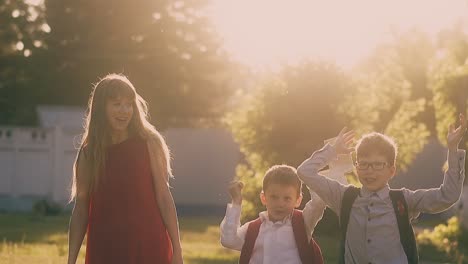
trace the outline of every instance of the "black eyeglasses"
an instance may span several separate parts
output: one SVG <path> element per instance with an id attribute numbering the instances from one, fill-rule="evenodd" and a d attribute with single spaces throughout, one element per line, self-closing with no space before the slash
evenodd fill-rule
<path id="1" fill-rule="evenodd" d="M 387 162 L 356 162 L 355 165 L 358 170 L 366 170 L 370 168 L 368 167 L 372 167 L 372 169 L 376 171 L 384 169 L 388 164 Z"/>

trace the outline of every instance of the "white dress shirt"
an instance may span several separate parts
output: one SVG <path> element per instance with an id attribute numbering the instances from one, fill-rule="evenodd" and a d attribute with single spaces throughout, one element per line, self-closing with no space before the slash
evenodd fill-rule
<path id="1" fill-rule="evenodd" d="M 401 244 L 397 222 L 391 200 L 389 196 L 389 185 L 376 192 L 371 192 L 363 188 L 353 204 L 347 229 L 345 245 L 345 263 L 376 263 L 380 264 L 407 263 L 407 257 Z M 439 188 L 413 190 L 403 189 L 403 193 L 407 203 L 410 220 L 417 217 L 421 212 L 430 213 L 437 213 L 445 210 L 452 206 L 460 197 L 465 175 L 464 169 L 465 151 L 460 149 L 458 152 L 448 152 L 448 169 L 445 173 L 443 183 Z M 328 145 L 316 152 L 299 166 L 298 171 L 301 178 L 310 189 L 318 194 L 327 205 L 339 216 L 341 208 L 342 198 L 347 186 L 321 176 L 317 171 L 336 158 L 336 151 L 331 145 Z"/>

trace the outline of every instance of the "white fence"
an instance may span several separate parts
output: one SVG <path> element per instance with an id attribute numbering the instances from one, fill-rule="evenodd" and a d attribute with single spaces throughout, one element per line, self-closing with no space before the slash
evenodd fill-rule
<path id="1" fill-rule="evenodd" d="M 0 127 L 0 210 L 30 210 L 34 201 L 44 198 L 66 206 L 70 192 L 73 165 L 76 155 L 81 130 L 77 128 L 65 128 L 61 127 L 47 128 L 34 128 Z M 176 178 L 171 182 L 173 195 L 177 203 L 183 205 L 224 205 L 228 200 L 226 189 L 235 174 L 235 168 L 241 158 L 238 145 L 234 142 L 230 133 L 222 129 L 208 129 L 176 128 L 167 130 L 164 134 L 173 155 L 173 171 Z"/>
<path id="2" fill-rule="evenodd" d="M 75 158 L 81 129 L 76 128 L 56 127 L 51 128 L 34 128 L 0 127 L 0 209 L 15 210 L 30 210 L 31 202 L 43 198 L 65 205 L 69 199 L 72 175 L 72 168 Z M 234 142 L 230 133 L 221 129 L 207 129 L 177 128 L 165 131 L 164 135 L 173 154 L 173 164 L 175 180 L 171 182 L 173 195 L 177 204 L 188 205 L 224 205 L 229 199 L 227 192 L 227 186 L 235 174 L 235 168 L 241 158 L 238 145 Z M 466 185 L 461 203 L 461 216 L 468 229 L 468 190 Z M 456 212 L 459 206 L 455 206 L 450 215 Z M 431 187 L 441 184 L 436 181 Z"/>
<path id="3" fill-rule="evenodd" d="M 69 196 L 69 189 L 73 163 L 75 158 L 76 152 L 74 145 L 76 135 L 80 133 L 74 129 L 70 129 L 57 127 L 48 129 L 37 128 L 0 127 L 0 196 L 16 198 L 22 197 L 41 198 L 46 198 L 62 204 L 66 203 Z"/>

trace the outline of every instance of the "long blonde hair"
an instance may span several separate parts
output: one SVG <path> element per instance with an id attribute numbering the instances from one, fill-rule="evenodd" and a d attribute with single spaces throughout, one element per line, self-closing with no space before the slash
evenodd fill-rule
<path id="1" fill-rule="evenodd" d="M 90 166 L 90 191 L 96 191 L 106 160 L 106 151 L 111 143 L 109 124 L 106 115 L 106 104 L 108 100 L 122 96 L 130 98 L 133 102 L 134 113 L 128 127 L 129 136 L 138 136 L 146 140 L 151 140 L 155 148 L 158 168 L 158 172 L 168 178 L 172 175 L 170 161 L 170 151 L 163 137 L 148 120 L 148 109 L 146 101 L 137 93 L 134 87 L 125 75 L 117 74 L 109 74 L 103 78 L 94 86 L 89 99 L 85 120 L 84 131 L 81 141 L 79 150 L 74 164 L 73 173 L 73 180 L 70 201 L 73 201 L 77 193 L 77 165 L 80 155 L 84 154 L 84 157 Z"/>

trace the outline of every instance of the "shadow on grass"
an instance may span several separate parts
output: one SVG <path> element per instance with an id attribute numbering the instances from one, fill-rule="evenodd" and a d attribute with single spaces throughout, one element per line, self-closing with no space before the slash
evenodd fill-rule
<path id="1" fill-rule="evenodd" d="M 68 224 L 70 215 L 66 214 L 54 216 L 36 216 L 29 214 L 0 214 L 0 240 L 9 242 L 40 243 L 55 243 L 49 238 L 52 236 L 64 236 L 65 240 L 68 229 Z"/>

